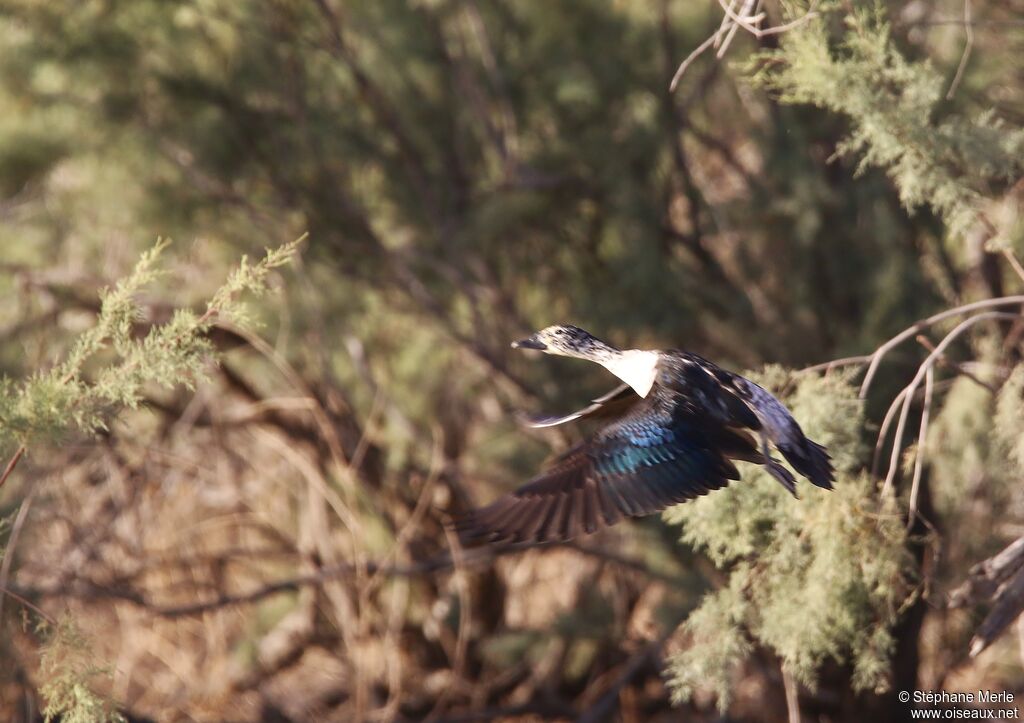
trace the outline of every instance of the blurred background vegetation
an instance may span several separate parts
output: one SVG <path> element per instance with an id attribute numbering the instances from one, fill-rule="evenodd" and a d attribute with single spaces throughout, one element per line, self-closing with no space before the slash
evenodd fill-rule
<path id="1" fill-rule="evenodd" d="M 1021 160 L 1024 156 L 1024 5 L 1018 0 L 851 3 L 725 2 L 731 16 L 762 17 L 738 28 L 719 2 L 415 0 L 86 0 L 76 3 L 0 0 L 0 453 L 14 464 L 1 489 L 0 719 L 33 721 L 47 710 L 74 721 L 120 714 L 132 720 L 821 720 L 906 720 L 895 690 L 1024 690 L 1023 651 L 1010 624 L 1024 606 L 1024 534 L 1021 298 Z M 515 487 L 579 431 L 522 430 L 515 411 L 566 411 L 612 386 L 600 368 L 512 353 L 508 341 L 554 322 L 574 322 L 623 347 L 684 347 L 736 370 L 751 369 L 788 400 L 810 436 L 830 445 L 841 474 L 835 493 L 804 489 L 799 503 L 749 467 L 742 482 L 707 499 L 558 548 L 463 551 L 444 526 L 451 515 Z M 966 303 L 1012 297 L 929 357 L 963 314 L 914 330 L 860 393 L 866 355 L 919 319 Z M 272 289 L 242 312 L 219 291 L 244 253 L 255 258 L 309 232 L 292 264 L 232 276 L 230 292 Z M 164 275 L 130 274 L 159 236 L 176 240 L 158 259 Z M 101 303 L 100 290 L 128 277 L 121 305 Z M 679 64 L 712 36 L 710 44 L 669 91 Z M 885 411 L 914 375 L 905 414 Z M 898 421 L 904 447 L 875 440 Z M 750 32 L 792 21 L 785 33 Z"/>

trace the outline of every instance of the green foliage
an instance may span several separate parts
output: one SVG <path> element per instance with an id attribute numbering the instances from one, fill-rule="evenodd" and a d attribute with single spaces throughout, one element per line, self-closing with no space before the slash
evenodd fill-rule
<path id="1" fill-rule="evenodd" d="M 41 631 L 48 637 L 40 652 L 40 671 L 44 681 L 41 692 L 46 702 L 43 714 L 47 723 L 56 719 L 68 723 L 125 723 L 126 719 L 108 702 L 91 691 L 90 682 L 97 678 L 110 676 L 112 669 L 101 665 L 96 661 L 89 638 L 83 634 L 70 616 L 63 616 L 52 628 L 44 624 Z"/>
<path id="2" fill-rule="evenodd" d="M 20 385 L 4 377 L 0 382 L 0 449 L 16 445 L 30 446 L 36 438 L 53 437 L 72 427 L 87 433 L 104 428 L 109 415 L 118 408 L 138 406 L 145 385 L 152 383 L 167 387 L 179 384 L 194 385 L 211 350 L 206 334 L 217 319 L 244 319 L 245 313 L 239 297 L 246 292 L 258 294 L 264 292 L 270 270 L 289 262 L 302 238 L 274 250 L 268 250 L 264 258 L 252 265 L 244 256 L 239 266 L 213 296 L 202 316 L 187 310 L 177 309 L 167 323 L 152 325 L 144 336 L 137 338 L 134 331 L 145 315 L 135 299 L 144 287 L 159 278 L 156 262 L 169 243 L 162 241 L 142 255 L 131 274 L 100 294 L 102 305 L 94 325 L 77 338 L 64 361 L 47 371 L 37 373 Z M 85 377 L 87 362 L 107 354 L 91 379 Z"/>
<path id="3" fill-rule="evenodd" d="M 828 32 L 835 17 L 827 12 L 794 32 L 783 35 L 778 49 L 760 54 L 755 61 L 761 68 L 753 76 L 758 83 L 778 93 L 782 102 L 815 104 L 848 117 L 852 125 L 850 134 L 837 147 L 837 154 L 861 154 L 861 170 L 870 166 L 885 169 L 894 182 L 907 209 L 930 205 L 946 222 L 952 235 L 959 236 L 977 221 L 978 203 L 993 182 L 1010 181 L 1021 172 L 1024 155 L 1024 129 L 1009 130 L 989 112 L 972 118 L 954 114 L 942 115 L 939 106 L 948 83 L 927 61 L 909 62 L 894 44 L 882 6 L 876 3 L 841 16 L 844 31 L 838 40 Z"/>
<path id="4" fill-rule="evenodd" d="M 1018 475 L 1024 473 L 1024 365 L 1017 365 L 999 391 L 992 425 L 995 431 L 1000 453 L 1015 466 L 1014 472 Z"/>
<path id="5" fill-rule="evenodd" d="M 887 507 L 875 493 L 873 481 L 858 471 L 864 457 L 861 436 L 863 413 L 855 389 L 840 376 L 824 377 L 800 377 L 787 401 L 809 435 L 830 447 L 837 470 L 836 489 L 828 492 L 804 485 L 798 502 L 760 468 L 745 467 L 742 481 L 718 493 L 666 511 L 665 520 L 683 526 L 683 541 L 707 552 L 715 563 L 729 570 L 729 584 L 708 597 L 683 626 L 692 635 L 693 645 L 670 661 L 669 678 L 677 700 L 689 698 L 698 686 L 712 686 L 724 711 L 729 702 L 733 673 L 757 645 L 772 649 L 790 672 L 807 685 L 813 685 L 818 667 L 827 659 L 849 662 L 853 669 L 854 688 L 884 690 L 893 640 L 889 631 L 908 593 L 911 562 L 906 553 L 904 526 L 895 507 Z M 769 368 L 760 378 L 768 387 L 780 387 L 786 376 L 779 368 Z"/>
<path id="6" fill-rule="evenodd" d="M 244 313 L 240 298 L 243 293 L 263 294 L 271 270 L 290 261 L 304 237 L 268 252 L 253 265 L 245 257 L 213 296 L 202 315 L 179 308 L 166 323 L 152 325 L 144 336 L 136 338 L 135 327 L 145 316 L 135 297 L 160 276 L 156 261 L 169 244 L 163 240 L 141 256 L 132 273 L 101 293 L 101 308 L 93 326 L 76 338 L 63 362 L 18 384 L 7 378 L 0 379 L 0 449 L 16 445 L 27 447 L 73 428 L 86 434 L 106 427 L 109 417 L 120 409 L 137 407 L 147 383 L 170 387 L 178 384 L 195 385 L 212 350 L 206 334 L 218 319 L 239 319 Z M 90 680 L 109 673 L 94 662 L 89 641 L 67 617 L 51 633 L 41 655 L 42 694 L 47 703 L 44 713 L 48 721 L 55 718 L 74 723 L 89 721 L 120 721 L 125 720 L 91 691 Z M 100 362 L 91 379 L 86 369 L 92 360 Z"/>
<path id="7" fill-rule="evenodd" d="M 729 586 L 706 596 L 699 607 L 690 614 L 683 627 L 692 639 L 689 649 L 669 659 L 669 676 L 673 702 L 677 704 L 687 701 L 701 688 L 708 687 L 718 692 L 718 701 L 721 711 L 727 707 L 736 669 L 753 651 L 754 647 L 744 628 L 744 622 L 750 614 L 750 601 L 741 589 L 746 580 L 743 575 L 733 573 Z"/>

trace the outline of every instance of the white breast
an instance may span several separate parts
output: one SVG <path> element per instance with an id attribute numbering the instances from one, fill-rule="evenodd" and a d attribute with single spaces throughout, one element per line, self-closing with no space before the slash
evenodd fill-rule
<path id="1" fill-rule="evenodd" d="M 657 364 L 660 356 L 657 351 L 627 350 L 601 364 L 631 387 L 640 397 L 646 397 L 652 387 L 657 375 Z"/>

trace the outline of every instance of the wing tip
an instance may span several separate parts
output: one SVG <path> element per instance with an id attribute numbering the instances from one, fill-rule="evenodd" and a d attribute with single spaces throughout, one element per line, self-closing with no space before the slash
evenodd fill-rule
<path id="1" fill-rule="evenodd" d="M 808 478 L 813 484 L 823 489 L 834 490 L 833 482 L 835 478 L 835 470 L 826 447 L 806 438 L 804 446 L 809 463 Z"/>
<path id="2" fill-rule="evenodd" d="M 806 478 L 817 487 L 828 490 L 834 489 L 835 471 L 827 448 L 805 437 L 798 447 L 787 445 L 777 445 L 785 458 L 799 474 Z"/>

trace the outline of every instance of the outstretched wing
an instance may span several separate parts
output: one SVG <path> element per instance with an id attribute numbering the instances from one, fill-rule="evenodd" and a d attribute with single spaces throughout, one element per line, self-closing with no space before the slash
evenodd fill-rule
<path id="1" fill-rule="evenodd" d="M 752 451 L 749 439 L 723 428 L 708 433 L 698 419 L 681 406 L 659 411 L 649 399 L 635 411 L 557 458 L 550 467 L 523 487 L 486 507 L 471 512 L 455 524 L 463 538 L 469 542 L 560 542 L 614 524 L 625 517 L 644 516 L 725 486 L 730 479 L 740 479 L 736 468 L 721 451 L 730 446 Z"/>
<path id="2" fill-rule="evenodd" d="M 530 426 L 536 428 L 545 428 L 559 425 L 584 418 L 610 418 L 622 416 L 641 399 L 628 384 L 621 384 L 610 392 L 593 400 L 588 406 L 563 416 L 523 415 L 523 420 Z"/>

